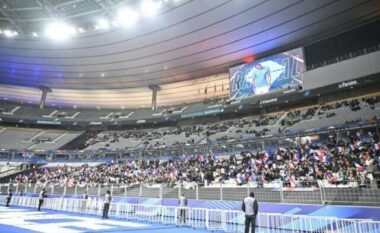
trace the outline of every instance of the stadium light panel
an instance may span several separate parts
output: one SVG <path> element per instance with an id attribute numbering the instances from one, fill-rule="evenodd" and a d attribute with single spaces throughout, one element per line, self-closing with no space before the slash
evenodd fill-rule
<path id="1" fill-rule="evenodd" d="M 131 26 L 136 23 L 140 16 L 139 13 L 128 8 L 122 8 L 118 11 L 117 16 L 117 21 L 120 25 L 125 26 Z"/>
<path id="2" fill-rule="evenodd" d="M 111 22 L 111 25 L 116 27 L 120 25 L 118 21 L 114 20 Z"/>
<path id="3" fill-rule="evenodd" d="M 76 30 L 80 33 L 84 33 L 86 31 L 82 28 L 80 27 Z"/>
<path id="4" fill-rule="evenodd" d="M 19 34 L 15 31 L 9 30 L 4 30 L 3 33 L 6 37 L 13 37 L 18 35 Z"/>
<path id="5" fill-rule="evenodd" d="M 148 0 L 146 0 L 141 3 L 141 10 L 142 14 L 146 17 L 151 17 L 157 14 L 159 9 L 160 9 L 162 3 L 157 1 L 155 2 Z"/>
<path id="6" fill-rule="evenodd" d="M 53 22 L 47 25 L 45 31 L 46 36 L 54 40 L 61 41 L 68 39 L 74 35 L 76 34 L 76 29 L 70 25 L 66 23 L 58 21 L 54 22 Z"/>
<path id="7" fill-rule="evenodd" d="M 101 18 L 97 20 L 97 25 L 99 29 L 108 29 L 110 25 L 109 21 L 107 19 Z"/>

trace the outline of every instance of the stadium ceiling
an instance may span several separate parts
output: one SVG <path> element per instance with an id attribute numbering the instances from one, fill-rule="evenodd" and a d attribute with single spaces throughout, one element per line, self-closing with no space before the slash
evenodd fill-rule
<path id="1" fill-rule="evenodd" d="M 126 6 L 137 9 L 142 1 L 122 0 L 0 0 L 0 60 L 0 84 L 8 84 L 20 86 L 37 87 L 42 85 L 60 89 L 115 89 L 139 87 L 145 87 L 193 79 L 227 71 L 229 66 L 269 54 L 300 46 L 361 24 L 377 18 L 380 12 L 380 2 L 376 0 L 193 0 L 161 0 L 163 6 L 155 16 L 140 19 L 132 27 L 114 26 L 96 30 L 92 28 L 100 16 L 111 21 L 120 8 Z M 83 30 L 66 41 L 55 41 L 45 37 L 43 31 L 46 24 L 58 19 Z M 9 37 L 4 36 L 4 31 L 18 32 L 14 35 Z"/>

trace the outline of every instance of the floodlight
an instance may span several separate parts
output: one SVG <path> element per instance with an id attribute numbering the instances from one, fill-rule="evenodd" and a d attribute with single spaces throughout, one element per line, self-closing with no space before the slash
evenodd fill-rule
<path id="1" fill-rule="evenodd" d="M 18 35 L 18 32 L 10 30 L 4 30 L 3 33 L 6 37 L 13 37 Z"/>
<path id="2" fill-rule="evenodd" d="M 108 29 L 110 25 L 109 21 L 107 19 L 101 18 L 97 20 L 97 25 L 99 29 Z"/>
<path id="3" fill-rule="evenodd" d="M 80 27 L 76 30 L 80 33 L 84 33 L 86 31 L 82 28 Z"/>
<path id="4" fill-rule="evenodd" d="M 137 12 L 132 10 L 128 8 L 122 8 L 118 11 L 117 16 L 117 21 L 118 21 L 120 25 L 125 26 L 131 26 L 136 23 L 140 16 L 139 15 Z"/>
<path id="5" fill-rule="evenodd" d="M 70 25 L 64 22 L 59 21 L 55 21 L 47 25 L 45 31 L 46 36 L 50 37 L 51 39 L 60 41 L 65 40 L 76 34 L 76 29 Z"/>
<path id="6" fill-rule="evenodd" d="M 151 17 L 157 14 L 159 9 L 160 9 L 162 3 L 157 1 L 153 2 L 155 1 L 148 0 L 144 0 L 141 4 L 141 11 L 143 15 L 147 17 Z"/>

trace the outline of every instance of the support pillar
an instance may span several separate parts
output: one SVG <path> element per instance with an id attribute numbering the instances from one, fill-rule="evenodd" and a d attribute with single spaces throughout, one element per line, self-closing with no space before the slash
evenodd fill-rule
<path id="1" fill-rule="evenodd" d="M 39 107 L 41 108 L 39 109 L 43 109 L 45 106 L 46 101 L 47 93 L 52 92 L 52 89 L 48 87 L 44 86 L 39 86 L 39 88 L 42 92 L 40 103 Z"/>
<path id="2" fill-rule="evenodd" d="M 152 91 L 152 100 L 151 104 L 152 110 L 153 111 L 157 110 L 157 93 L 160 89 L 161 88 L 157 85 L 149 85 L 149 87 Z"/>

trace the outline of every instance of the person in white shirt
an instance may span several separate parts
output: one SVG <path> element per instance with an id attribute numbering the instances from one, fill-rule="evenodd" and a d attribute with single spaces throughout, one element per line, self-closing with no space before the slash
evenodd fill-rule
<path id="1" fill-rule="evenodd" d="M 179 199 L 180 214 L 179 215 L 179 222 L 185 224 L 186 222 L 185 223 L 186 215 L 186 208 L 188 203 L 187 199 L 184 195 L 183 193 L 182 193 Z"/>
<path id="2" fill-rule="evenodd" d="M 251 192 L 248 197 L 247 197 L 243 200 L 242 207 L 242 211 L 246 212 L 245 213 L 245 233 L 249 233 L 249 229 L 251 225 L 251 233 L 255 233 L 255 228 L 256 228 L 255 224 L 256 218 L 258 211 L 258 204 L 254 197 L 254 193 L 252 192 Z"/>
<path id="3" fill-rule="evenodd" d="M 108 214 L 110 206 L 110 205 L 112 198 L 109 190 L 107 190 L 104 201 L 103 216 L 104 219 L 107 219 L 108 218 Z"/>
<path id="4" fill-rule="evenodd" d="M 41 209 L 42 204 L 43 205 L 44 198 L 48 197 L 47 196 L 45 189 L 44 188 L 40 191 L 39 196 L 39 200 L 38 211 L 42 210 Z"/>

